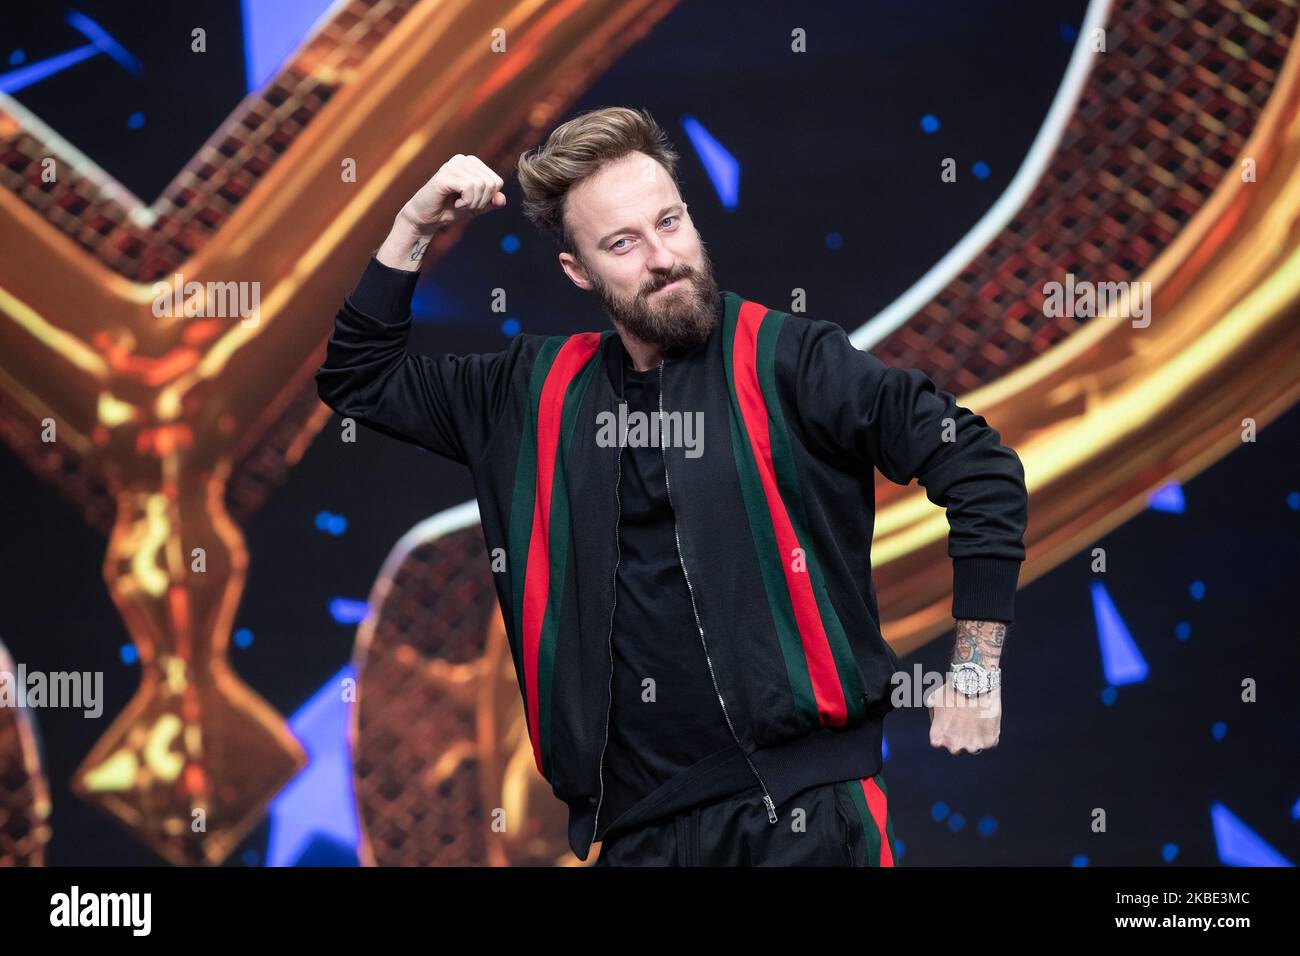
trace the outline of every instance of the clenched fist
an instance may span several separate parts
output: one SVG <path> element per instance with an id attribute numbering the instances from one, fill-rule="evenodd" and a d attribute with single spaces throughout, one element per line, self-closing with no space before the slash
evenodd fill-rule
<path id="1" fill-rule="evenodd" d="M 438 228 L 476 215 L 491 208 L 505 206 L 506 196 L 501 190 L 504 181 L 478 158 L 471 155 L 456 154 L 441 167 L 407 203 L 402 212 L 415 228 L 428 230 Z"/>
<path id="2" fill-rule="evenodd" d="M 449 225 L 468 220 L 487 210 L 506 206 L 506 195 L 502 192 L 503 180 L 474 155 L 455 154 L 407 202 L 399 213 L 387 238 L 375 255 L 383 265 L 407 271 L 418 271 L 432 235 Z"/>

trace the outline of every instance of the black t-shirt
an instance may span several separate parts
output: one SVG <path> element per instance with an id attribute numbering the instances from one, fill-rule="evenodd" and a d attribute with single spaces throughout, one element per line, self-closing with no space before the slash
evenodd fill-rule
<path id="1" fill-rule="evenodd" d="M 622 830 L 705 801 L 742 792 L 758 784 L 729 729 L 711 677 L 676 545 L 675 526 L 666 483 L 663 450 L 656 445 L 628 445 L 621 452 L 619 555 L 612 639 L 613 673 L 608 737 L 602 767 L 604 790 L 597 840 L 616 829 Z M 624 362 L 624 393 L 629 415 L 639 411 L 651 416 L 658 414 L 659 369 L 639 372 Z"/>

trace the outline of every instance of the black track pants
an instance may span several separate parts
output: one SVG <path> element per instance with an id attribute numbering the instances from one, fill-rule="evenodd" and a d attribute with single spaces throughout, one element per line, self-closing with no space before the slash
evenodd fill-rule
<path id="1" fill-rule="evenodd" d="M 705 804 L 631 831 L 612 834 L 601 843 L 596 866 L 890 866 L 898 865 L 893 823 L 884 778 L 879 774 L 873 777 L 834 782 L 808 788 L 777 807 L 778 823 L 771 823 L 758 786 L 735 796 Z"/>

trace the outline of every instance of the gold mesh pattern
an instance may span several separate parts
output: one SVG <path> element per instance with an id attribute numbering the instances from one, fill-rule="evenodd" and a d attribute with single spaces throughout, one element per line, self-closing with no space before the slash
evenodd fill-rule
<path id="1" fill-rule="evenodd" d="M 264 89 L 250 95 L 197 153 L 151 206 L 152 225 L 136 223 L 118 188 L 100 179 L 97 172 L 82 170 L 0 108 L 0 187 L 14 194 L 111 269 L 134 281 L 147 282 L 173 274 L 232 213 L 350 74 L 418 0 L 350 0 Z M 115 506 L 102 479 L 82 466 L 79 455 L 65 443 L 42 443 L 32 415 L 0 393 L 0 435 L 35 473 L 78 507 L 85 522 L 107 536 L 113 525 Z M 288 404 L 263 442 L 245 452 L 228 483 L 227 502 L 233 517 L 241 523 L 260 506 L 302 451 L 294 445 L 306 422 L 322 409 L 312 383 Z M 57 159 L 57 182 L 42 182 L 43 160 Z"/>
<path id="2" fill-rule="evenodd" d="M 1044 315 L 1042 284 L 1071 272 L 1094 282 L 1131 281 L 1151 264 L 1225 177 L 1236 172 L 1243 148 L 1273 90 L 1296 27 L 1296 0 L 1262 0 L 1248 4 L 1232 0 L 1117 0 L 1106 28 L 1106 50 L 1098 58 L 1058 149 L 1037 187 L 1003 231 L 931 302 L 871 350 L 886 364 L 922 368 L 943 388 L 962 395 L 1032 360 L 1069 336 L 1087 318 Z"/>
<path id="3" fill-rule="evenodd" d="M 484 586 L 488 556 L 477 524 L 415 549 L 402 563 L 380 608 L 361 674 L 355 773 L 359 811 L 378 865 L 481 865 L 487 862 L 486 841 L 490 822 L 480 783 L 476 721 L 477 701 L 438 676 L 441 664 L 473 664 L 483 657 L 487 624 L 497 604 L 490 586 Z M 446 756 L 460 752 L 464 759 L 448 761 Z"/>
<path id="4" fill-rule="evenodd" d="M 79 169 L 73 157 L 63 156 L 0 109 L 0 185 L 21 199 L 111 269 L 135 281 L 150 282 L 168 275 L 202 247 L 203 241 L 225 222 L 261 178 L 322 108 L 352 70 L 382 41 L 394 24 L 414 6 L 416 0 L 351 0 L 265 88 L 248 96 L 150 207 L 155 218 L 148 226 L 137 222 L 115 188 L 93 172 Z M 44 159 L 57 158 L 57 183 L 41 182 Z"/>

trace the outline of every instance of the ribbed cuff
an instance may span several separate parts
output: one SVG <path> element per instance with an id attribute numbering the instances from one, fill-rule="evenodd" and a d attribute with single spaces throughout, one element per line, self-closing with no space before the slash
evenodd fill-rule
<path id="1" fill-rule="evenodd" d="M 953 558 L 953 588 L 952 615 L 954 619 L 1003 621 L 1009 623 L 1014 621 L 1015 600 L 1021 561 L 996 558 Z"/>
<path id="2" fill-rule="evenodd" d="M 381 263 L 372 255 L 361 278 L 348 298 L 357 310 L 370 317 L 393 323 L 404 320 L 409 315 L 412 296 L 420 275 L 418 271 L 410 271 L 395 269 Z"/>

